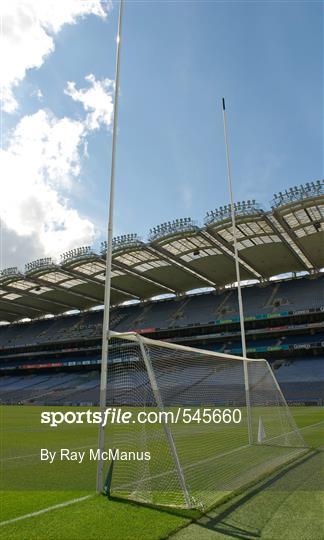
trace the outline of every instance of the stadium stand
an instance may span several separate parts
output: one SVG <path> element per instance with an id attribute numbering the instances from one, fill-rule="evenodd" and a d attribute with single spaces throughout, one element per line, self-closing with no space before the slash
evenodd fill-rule
<path id="1" fill-rule="evenodd" d="M 306 357 L 295 360 L 288 360 L 280 362 L 278 366 L 274 366 L 274 371 L 278 381 L 288 401 L 295 402 L 304 402 L 322 404 L 324 393 L 324 357 L 311 359 Z"/>
<path id="2" fill-rule="evenodd" d="M 324 383 L 324 363 L 322 358 L 318 358 L 310 359 L 306 357 L 304 358 L 300 358 L 296 360 L 288 360 L 280 361 L 278 366 L 273 366 L 277 379 L 281 382 L 309 382 L 318 380 Z"/>
<path id="3" fill-rule="evenodd" d="M 6 375 L 0 379 L 0 392 L 2 403 L 39 403 L 54 404 L 97 403 L 99 392 L 99 370 L 102 323 L 102 310 L 84 313 L 62 316 L 50 319 L 19 323 L 0 327 L 0 367 L 12 368 L 13 364 L 20 370 L 21 375 L 8 375 L 8 370 L 4 369 Z M 158 332 L 164 334 L 174 329 L 178 335 L 180 326 L 190 334 L 187 338 L 204 348 L 220 352 L 241 354 L 240 334 L 237 321 L 228 326 L 228 312 L 219 311 L 219 306 L 231 305 L 231 319 L 235 321 L 238 315 L 235 290 L 225 290 L 221 294 L 209 293 L 194 295 L 188 298 L 159 300 L 144 305 L 124 306 L 113 309 L 114 328 L 121 331 L 138 330 L 148 328 L 153 335 Z M 288 324 L 276 326 L 276 318 L 265 319 L 267 326 L 257 329 L 258 333 L 248 327 L 255 322 L 247 320 L 247 347 L 250 355 L 267 357 L 273 366 L 287 398 L 292 401 L 308 399 L 317 403 L 324 401 L 324 358 L 311 356 L 319 349 L 323 350 L 324 336 L 322 322 L 293 324 L 295 318 L 291 310 Z M 285 310 L 288 303 L 299 313 L 308 305 L 307 313 L 301 314 L 305 322 L 312 315 L 321 317 L 323 311 L 312 311 L 323 307 L 323 277 L 316 279 L 302 279 L 270 283 L 267 287 L 249 286 L 244 289 L 244 294 L 247 317 L 271 314 L 279 289 L 281 298 L 285 298 Z M 220 318 L 219 334 L 212 334 L 211 340 L 206 341 L 205 334 L 197 335 L 197 329 L 214 327 L 220 312 L 226 321 L 223 325 Z M 43 365 L 45 360 L 46 374 L 37 374 L 37 364 Z M 309 357 L 296 358 L 296 350 L 302 354 L 309 353 Z M 51 361 L 54 368 L 66 371 L 51 373 Z M 80 372 L 80 365 L 84 368 L 84 373 Z M 68 374 L 67 369 L 76 370 Z M 283 355 L 285 360 L 276 359 Z M 32 370 L 33 375 L 25 374 Z"/>
<path id="4" fill-rule="evenodd" d="M 113 310 L 112 329 L 121 332 L 132 330 L 143 330 L 149 328 L 157 330 L 208 324 L 214 324 L 218 319 L 238 318 L 238 308 L 236 290 L 230 290 L 217 295 L 210 293 L 199 294 L 185 299 L 176 299 L 160 300 L 141 306 L 141 305 L 120 307 Z M 29 323 L 23 323 L 0 327 L 0 349 L 31 346 L 44 343 L 61 342 L 101 337 L 102 331 L 102 311 L 96 311 L 78 315 L 72 315 Z M 266 287 L 252 286 L 243 288 L 243 297 L 245 316 L 270 315 L 276 312 L 307 309 L 322 308 L 324 304 L 324 290 L 323 279 L 311 280 L 304 278 L 292 281 L 270 284 Z M 279 299 L 277 292 L 279 288 L 282 304 L 278 305 Z M 123 316 L 121 321 L 119 315 Z"/>
<path id="5" fill-rule="evenodd" d="M 264 357 L 270 362 L 288 399 L 324 403 L 323 377 L 324 355 L 324 181 L 317 181 L 276 195 L 270 211 L 265 211 L 253 201 L 238 203 L 236 208 L 241 274 L 246 283 L 242 288 L 248 355 L 253 358 Z M 104 291 L 106 244 L 102 244 L 101 254 L 86 246 L 62 254 L 60 265 L 45 257 L 27 264 L 24 273 L 15 268 L 4 269 L 0 275 L 0 396 L 2 402 L 65 404 L 98 402 L 102 325 L 102 305 Z M 207 213 L 203 228 L 188 218 L 162 224 L 152 229 L 146 244 L 134 233 L 113 239 L 113 261 L 111 329 L 119 332 L 137 331 L 150 337 L 187 344 L 224 353 L 241 354 L 240 329 L 231 232 L 230 208 L 222 207 Z"/>
<path id="6" fill-rule="evenodd" d="M 98 402 L 99 388 L 99 371 L 82 374 L 76 373 L 70 375 L 66 373 L 45 376 L 39 375 L 24 375 L 20 377 L 14 377 L 8 376 L 4 377 L 1 386 L 2 403 L 38 403 L 50 405 L 59 404 L 71 405 L 76 404 L 93 404 Z M 298 359 L 280 361 L 273 365 L 276 376 L 286 396 L 289 401 L 307 401 L 321 404 L 324 393 L 324 357 L 310 359 L 306 357 Z M 116 391 L 124 392 L 131 386 L 125 383 L 125 378 L 120 382 L 113 383 Z M 136 376 L 140 386 L 142 379 L 135 370 L 128 375 L 132 378 L 131 388 L 136 388 Z M 209 382 L 208 390 L 212 391 L 212 382 Z M 170 383 L 170 372 L 165 379 Z M 158 383 L 163 387 L 163 377 Z M 185 374 L 189 378 L 189 371 Z M 129 402 L 131 397 L 127 396 Z"/>

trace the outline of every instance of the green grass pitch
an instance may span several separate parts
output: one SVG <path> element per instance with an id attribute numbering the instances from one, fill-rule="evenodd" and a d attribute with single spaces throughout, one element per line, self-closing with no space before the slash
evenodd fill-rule
<path id="1" fill-rule="evenodd" d="M 323 411 L 318 407 L 295 407 L 291 409 L 297 423 L 311 451 L 260 482 L 201 516 L 196 512 L 156 509 L 122 500 L 110 500 L 94 493 L 96 462 L 84 465 L 62 463 L 52 466 L 39 462 L 39 448 L 56 446 L 70 448 L 79 446 L 96 447 L 97 437 L 97 426 L 65 426 L 58 431 L 47 426 L 40 426 L 40 407 L 27 407 L 5 406 L 0 408 L 2 437 L 1 450 L 1 470 L 2 484 L 0 537 L 23 540 L 27 539 L 109 539 L 113 540 L 142 539 L 160 539 L 174 536 L 179 539 L 258 538 L 270 539 L 323 540 L 322 513 L 324 500 L 323 485 L 322 437 L 324 424 Z M 81 499 L 66 506 L 64 504 L 75 499 Z"/>

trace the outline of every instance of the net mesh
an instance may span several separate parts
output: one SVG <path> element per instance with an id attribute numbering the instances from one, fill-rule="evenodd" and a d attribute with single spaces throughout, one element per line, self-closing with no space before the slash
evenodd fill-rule
<path id="1" fill-rule="evenodd" d="M 244 374 L 244 363 L 242 358 L 231 358 L 201 350 L 177 347 L 170 348 L 165 344 L 135 336 L 127 338 L 114 336 L 109 343 L 109 358 L 107 388 L 107 406 L 118 407 L 133 413 L 131 424 L 110 424 L 106 439 L 106 446 L 125 453 L 114 461 L 110 494 L 152 504 L 186 507 L 208 508 L 224 496 L 243 487 L 300 455 L 306 445 L 298 430 L 267 362 L 262 360 L 250 360 L 246 361 L 249 397 L 247 402 Z M 150 413 L 162 411 L 173 414 L 174 423 L 169 422 L 139 423 L 137 417 L 138 412 Z M 240 409 L 241 422 L 216 422 L 225 410 Z M 217 408 L 216 420 L 206 423 L 202 420 L 205 409 L 212 413 Z M 182 413 L 188 409 L 196 420 L 186 423 Z M 248 417 L 250 418 L 251 438 L 249 443 Z M 150 454 L 150 459 L 146 459 L 146 452 Z"/>

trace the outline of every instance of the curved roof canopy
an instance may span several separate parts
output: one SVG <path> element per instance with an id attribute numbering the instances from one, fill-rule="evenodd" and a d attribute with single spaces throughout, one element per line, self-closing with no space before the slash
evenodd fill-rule
<path id="1" fill-rule="evenodd" d="M 113 239 L 113 259 L 111 301 L 115 305 L 131 300 L 142 300 L 167 293 L 182 294 L 190 290 L 207 287 L 221 287 L 236 281 L 235 272 L 230 205 L 207 212 L 203 226 L 199 227 L 190 217 L 165 223 L 150 230 L 148 241 L 144 243 L 135 233 Z M 235 204 L 238 245 L 242 280 L 252 279 L 265 280 L 274 275 L 301 271 L 316 272 L 324 266 L 324 181 L 317 181 L 275 195 L 271 211 L 265 211 L 252 200 Z M 16 268 L 9 268 L 2 271 L 0 277 L 0 321 L 15 321 L 26 317 L 34 318 L 49 314 L 58 314 L 75 309 L 87 309 L 103 303 L 104 295 L 106 243 L 102 243 L 101 253 L 94 252 L 89 246 L 77 248 L 62 255 L 60 264 L 56 264 L 48 257 L 26 264 L 24 274 Z"/>

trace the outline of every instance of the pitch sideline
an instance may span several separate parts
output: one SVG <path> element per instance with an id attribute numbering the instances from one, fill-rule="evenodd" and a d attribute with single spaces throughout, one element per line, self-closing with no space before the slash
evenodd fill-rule
<path id="1" fill-rule="evenodd" d="M 89 495 L 73 499 L 49 507 L 30 513 L 20 516 L 7 520 L 0 522 L 0 526 L 2 526 L 10 524 L 26 519 L 46 513 L 56 509 L 58 509 L 72 505 L 82 501 L 86 500 L 95 496 L 95 494 Z"/>

